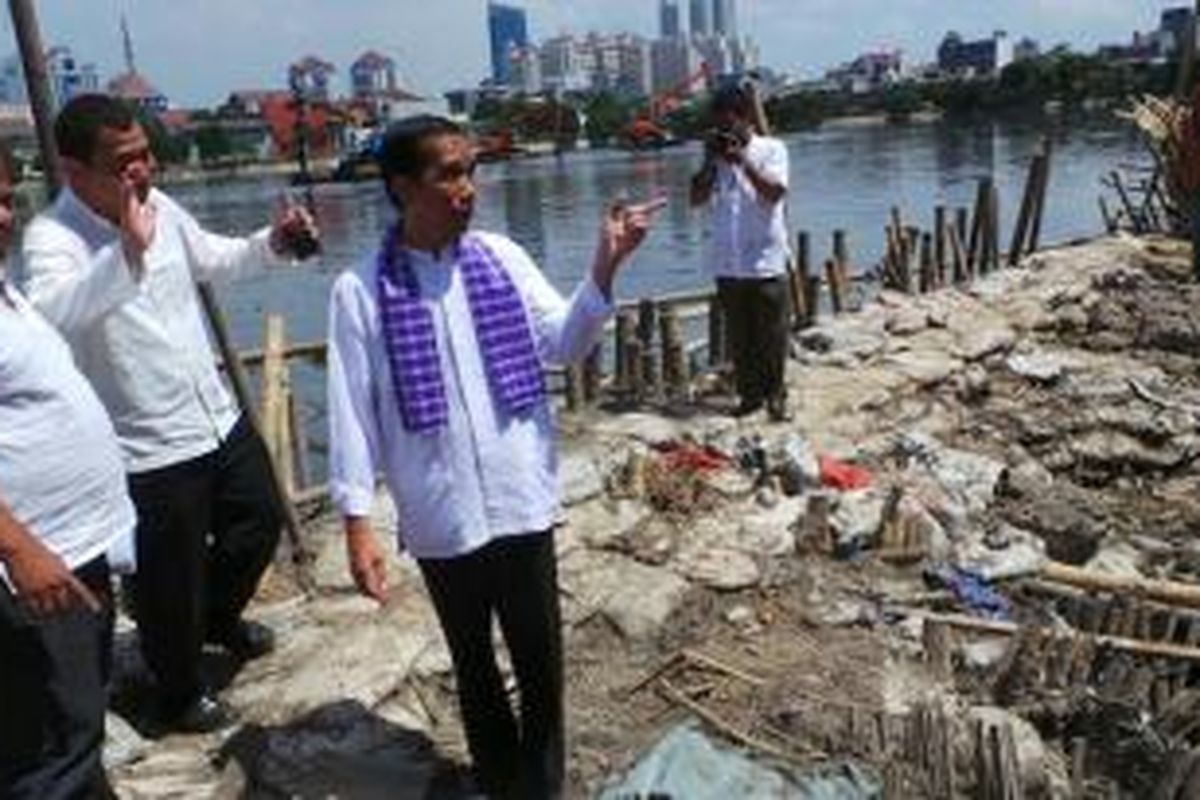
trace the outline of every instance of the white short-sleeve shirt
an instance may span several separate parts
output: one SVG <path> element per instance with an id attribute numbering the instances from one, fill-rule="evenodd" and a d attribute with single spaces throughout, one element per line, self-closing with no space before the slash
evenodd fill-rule
<path id="1" fill-rule="evenodd" d="M 785 274 L 790 254 L 785 215 L 785 199 L 769 204 L 760 198 L 754 186 L 741 168 L 719 160 L 712 204 L 712 231 L 708 261 L 711 274 L 719 278 L 763 278 Z M 752 136 L 745 149 L 744 158 L 763 174 L 787 187 L 789 183 L 789 163 L 786 145 L 780 140 L 772 137 Z"/>

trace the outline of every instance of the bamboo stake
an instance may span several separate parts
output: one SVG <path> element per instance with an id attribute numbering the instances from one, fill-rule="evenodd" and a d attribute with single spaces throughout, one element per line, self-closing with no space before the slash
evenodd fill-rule
<path id="1" fill-rule="evenodd" d="M 988 178 L 980 178 L 978 183 L 970 234 L 967 248 L 968 262 L 968 271 L 972 278 L 978 272 L 984 272 L 982 265 L 981 267 L 984 230 L 988 201 L 990 194 Z"/>
<path id="2" fill-rule="evenodd" d="M 1040 243 L 1040 237 L 1044 219 L 1046 199 L 1050 174 L 1052 154 L 1052 147 L 1048 138 L 1043 140 L 1041 161 L 1038 176 L 1037 190 L 1035 196 L 1035 202 L 1029 235 L 1027 253 L 1032 253 L 1038 250 Z"/>
<path id="3" fill-rule="evenodd" d="M 938 204 L 935 208 L 934 219 L 934 258 L 936 270 L 936 287 L 944 287 L 946 282 L 947 266 L 946 212 L 946 206 Z"/>
<path id="4" fill-rule="evenodd" d="M 602 352 L 601 346 L 597 345 L 589 352 L 582 365 L 583 400 L 586 405 L 594 404 L 599 400 L 601 383 L 603 379 Z"/>
<path id="5" fill-rule="evenodd" d="M 962 241 L 959 235 L 957 227 L 951 225 L 947 227 L 947 232 L 953 257 L 953 280 L 955 284 L 965 283 L 967 279 L 967 259 Z"/>
<path id="6" fill-rule="evenodd" d="M 1070 635 L 1090 638 L 1099 646 L 1139 655 L 1175 659 L 1200 663 L 1200 647 L 1185 646 L 1162 642 L 1151 642 L 1108 634 L 1090 635 L 1072 631 Z M 955 614 L 943 614 L 907 609 L 894 608 L 895 613 L 919 619 L 943 623 L 958 629 L 998 635 L 1012 636 L 1024 629 L 1044 637 L 1057 632 L 1040 628 L 1024 628 L 1013 622 L 992 620 Z"/>
<path id="7" fill-rule="evenodd" d="M 1127 193 L 1123 182 L 1119 173 L 1114 170 L 1111 174 L 1111 180 L 1129 220 L 1133 233 L 1138 234 L 1144 233 L 1144 227 L 1139 215 L 1135 211 L 1132 203 Z"/>
<path id="8" fill-rule="evenodd" d="M 232 341 L 224 314 L 210 284 L 204 280 L 195 284 L 214 338 L 224 363 L 239 407 L 259 436 L 264 439 L 262 423 L 252 399 L 246 374 Z M 307 569 L 312 557 L 303 542 L 301 528 L 295 505 L 282 480 L 278 463 L 272 458 L 269 462 L 270 476 L 276 502 L 281 511 L 298 582 L 305 591 L 310 591 L 315 587 Z"/>
<path id="9" fill-rule="evenodd" d="M 849 285 L 849 258 L 846 233 L 844 230 L 838 229 L 833 231 L 833 257 L 838 270 L 839 279 L 842 286 L 845 287 Z"/>
<path id="10" fill-rule="evenodd" d="M 286 348 L 286 323 L 282 314 L 268 314 L 265 323 L 264 346 L 264 363 L 261 378 L 261 392 L 263 435 L 272 457 L 279 466 L 281 480 L 289 496 L 295 491 L 289 431 L 288 397 L 290 393 L 290 381 L 286 362 L 283 353 Z"/>
<path id="11" fill-rule="evenodd" d="M 798 330 L 811 325 L 817 310 L 811 306 L 809 302 L 808 290 L 812 269 L 809 258 L 809 231 L 803 230 L 796 234 L 796 270 L 791 276 L 793 284 L 792 291 L 792 299 L 796 304 L 796 314 L 792 319 L 793 330 Z"/>
<path id="12" fill-rule="evenodd" d="M 991 182 L 989 186 L 988 223 L 987 247 L 986 256 L 990 270 L 997 270 L 1001 267 L 1000 244 L 999 240 L 1000 234 L 1000 207 L 999 190 L 995 183 Z"/>
<path id="13" fill-rule="evenodd" d="M 842 286 L 841 285 L 837 267 L 833 259 L 827 259 L 825 263 L 825 271 L 831 299 L 831 307 L 834 314 L 840 314 L 843 310 Z"/>
<path id="14" fill-rule="evenodd" d="M 566 400 L 566 410 L 572 413 L 578 412 L 584 404 L 584 394 L 582 368 L 579 364 L 570 364 L 565 370 Z"/>
<path id="15" fill-rule="evenodd" d="M 1152 600 L 1169 605 L 1200 609 L 1200 586 L 1177 582 L 1120 577 L 1083 569 L 1055 562 L 1049 562 L 1042 569 L 1041 578 L 1091 591 L 1110 592 L 1122 597 L 1134 597 Z"/>
<path id="16" fill-rule="evenodd" d="M 264 361 L 261 375 L 260 412 L 263 428 L 263 437 L 274 460 L 279 465 L 284 478 L 284 486 L 288 487 L 287 471 L 284 466 L 280 449 L 281 419 L 280 409 L 284 401 L 284 361 L 282 353 L 286 345 L 285 320 L 281 314 L 267 314 L 265 322 L 264 341 Z"/>
<path id="17" fill-rule="evenodd" d="M 295 392 L 289 394 L 289 424 L 292 434 L 294 470 L 296 487 L 302 489 L 311 486 L 312 476 L 309 455 L 309 436 Z"/>
<path id="18" fill-rule="evenodd" d="M 650 396 L 656 396 L 659 388 L 660 374 L 659 358 L 654 345 L 654 338 L 657 325 L 657 307 L 653 299 L 643 299 L 638 305 L 638 340 L 641 346 L 641 358 L 639 367 L 642 377 L 643 390 Z"/>
<path id="19" fill-rule="evenodd" d="M 633 311 L 623 310 L 618 313 L 615 334 L 615 349 L 616 377 L 619 387 L 623 390 L 629 390 L 633 382 L 634 362 L 630 360 L 629 347 L 635 336 L 636 317 Z M 710 300 L 710 304 L 715 304 L 716 300 Z"/>
<path id="20" fill-rule="evenodd" d="M 928 293 L 934 289 L 935 271 L 933 249 L 933 236 L 929 233 L 923 233 L 921 238 L 920 257 L 919 288 L 921 293 Z"/>
<path id="21" fill-rule="evenodd" d="M 715 295 L 708 302 L 708 346 L 709 366 L 713 368 L 720 368 L 726 360 L 726 355 L 724 346 L 726 338 L 725 329 L 726 321 L 719 297 Z"/>
<path id="22" fill-rule="evenodd" d="M 1039 168 L 1039 163 L 1042 157 L 1039 152 L 1032 160 L 1029 167 L 1021 203 L 1010 246 L 1008 257 L 1008 263 L 1009 267 L 1015 267 L 1019 262 L 1028 238 L 1031 219 L 1035 202 L 1035 197 Z"/>

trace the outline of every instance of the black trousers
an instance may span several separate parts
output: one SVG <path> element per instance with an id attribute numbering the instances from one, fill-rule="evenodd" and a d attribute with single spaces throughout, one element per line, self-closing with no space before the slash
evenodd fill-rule
<path id="1" fill-rule="evenodd" d="M 784 372 L 788 348 L 788 318 L 790 301 L 784 277 L 767 278 L 718 278 L 718 299 L 725 314 L 738 394 L 743 403 L 756 404 L 771 400 L 783 400 L 786 392 Z"/>
<path id="2" fill-rule="evenodd" d="M 237 624 L 278 544 L 283 517 L 270 475 L 269 456 L 264 443 L 244 417 L 216 451 L 180 464 L 130 476 L 130 492 L 139 516 L 136 537 L 137 575 L 130 581 L 143 656 L 163 691 L 164 706 L 168 713 L 178 710 L 204 689 L 199 668 L 203 643 Z"/>
<path id="3" fill-rule="evenodd" d="M 562 641 L 553 532 L 546 532 L 499 539 L 465 556 L 442 560 L 423 560 L 419 562 L 452 656 L 462 718 L 480 789 L 495 797 L 534 800 L 562 797 L 565 770 Z M 511 657 L 519 691 L 519 723 L 514 717 L 496 661 L 492 635 L 492 616 L 497 617 Z"/>
<path id="4" fill-rule="evenodd" d="M 113 797 L 101 763 L 113 625 L 113 614 L 108 563 L 102 557 L 76 570 L 75 574 L 103 604 L 102 612 L 80 609 L 47 618 L 32 618 L 19 603 L 5 584 L 0 580 L 0 797 L 4 800 L 90 800 Z"/>

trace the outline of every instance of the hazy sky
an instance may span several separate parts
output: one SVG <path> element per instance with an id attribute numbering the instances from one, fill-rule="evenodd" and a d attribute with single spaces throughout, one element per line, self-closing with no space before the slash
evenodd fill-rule
<path id="1" fill-rule="evenodd" d="M 486 0 L 37 0 L 45 42 L 70 45 L 81 60 L 96 62 L 106 80 L 122 68 L 119 14 L 127 13 L 135 40 L 139 68 L 178 106 L 212 105 L 223 100 L 231 89 L 282 87 L 287 64 L 310 51 L 334 62 L 343 72 L 337 88 L 345 87 L 344 69 L 363 50 L 374 47 L 397 59 L 404 83 L 426 94 L 474 84 L 487 73 Z M 764 64 L 790 73 L 811 75 L 871 47 L 901 47 L 914 60 L 930 60 L 937 43 L 949 28 L 974 37 L 1002 27 L 1015 37 L 1030 35 L 1047 45 L 1065 41 L 1087 50 L 1102 42 L 1126 40 L 1134 29 L 1155 29 L 1160 11 L 1182 0 L 740 0 L 741 27 L 760 42 Z M 656 34 L 658 0 L 524 0 L 535 39 L 563 32 L 630 30 L 648 35 Z M 2 24 L 8 50 L 16 49 L 7 13 Z"/>

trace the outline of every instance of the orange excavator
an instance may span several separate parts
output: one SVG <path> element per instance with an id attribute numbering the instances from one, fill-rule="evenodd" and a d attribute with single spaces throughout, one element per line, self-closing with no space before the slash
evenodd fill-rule
<path id="1" fill-rule="evenodd" d="M 622 137 L 626 145 L 632 149 L 653 149 L 665 146 L 672 142 L 672 138 L 668 130 L 663 127 L 661 120 L 681 106 L 687 98 L 691 96 L 695 87 L 701 83 L 709 87 L 712 82 L 712 72 L 707 62 L 702 62 L 698 69 L 679 84 L 652 96 L 648 104 L 625 129 Z"/>

